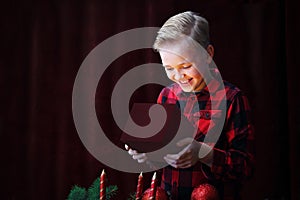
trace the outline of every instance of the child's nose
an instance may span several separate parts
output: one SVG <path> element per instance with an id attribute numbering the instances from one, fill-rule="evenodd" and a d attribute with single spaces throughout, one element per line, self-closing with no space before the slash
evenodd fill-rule
<path id="1" fill-rule="evenodd" d="M 184 76 L 185 75 L 178 70 L 177 69 L 174 75 L 174 79 L 177 80 L 179 80 L 183 78 Z"/>

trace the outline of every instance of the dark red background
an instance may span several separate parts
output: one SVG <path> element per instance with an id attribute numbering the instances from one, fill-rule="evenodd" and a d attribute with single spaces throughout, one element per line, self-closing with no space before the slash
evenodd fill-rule
<path id="1" fill-rule="evenodd" d="M 300 199 L 299 155 L 300 113 L 300 101 L 297 68 L 300 64 L 297 58 L 299 43 L 299 2 L 290 0 L 219 0 L 203 1 L 159 0 L 101 1 L 97 0 L 81 1 L 36 1 L 9 1 L 1 2 L 0 34 L 1 46 L 0 59 L 1 110 L 0 115 L 1 169 L 0 175 L 1 185 L 1 199 L 66 199 L 71 187 L 76 184 L 87 188 L 105 167 L 110 184 L 116 184 L 119 188 L 119 199 L 125 199 L 135 190 L 138 174 L 128 174 L 108 168 L 95 159 L 86 149 L 81 142 L 76 131 L 72 115 L 72 89 L 77 72 L 83 60 L 94 47 L 111 36 L 125 30 L 147 26 L 161 26 L 166 19 L 179 12 L 189 10 L 196 11 L 208 19 L 211 25 L 211 36 L 215 49 L 215 60 L 224 78 L 239 86 L 248 95 L 253 111 L 253 119 L 256 131 L 257 166 L 255 176 L 244 188 L 243 195 L 245 199 Z M 119 58 L 106 73 L 97 92 L 97 110 L 105 116 L 101 122 L 106 128 L 110 128 L 113 137 L 115 128 L 108 110 L 110 92 L 115 82 L 130 68 L 136 65 L 151 61 L 160 61 L 157 54 L 146 52 L 152 56 L 143 57 L 143 52 L 136 51 Z M 154 101 L 161 87 L 147 87 L 136 95 L 138 101 Z M 144 176 L 149 180 L 151 173 Z"/>

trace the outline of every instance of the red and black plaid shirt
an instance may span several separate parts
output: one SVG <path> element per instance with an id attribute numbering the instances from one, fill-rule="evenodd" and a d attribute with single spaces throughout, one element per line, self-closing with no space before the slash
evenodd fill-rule
<path id="1" fill-rule="evenodd" d="M 170 166 L 164 168 L 162 174 L 162 181 L 161 185 L 172 197 L 172 199 L 190 199 L 191 193 L 194 188 L 203 183 L 210 183 L 216 186 L 219 190 L 220 194 L 224 196 L 226 192 L 235 195 L 232 191 L 226 191 L 226 185 L 238 185 L 252 174 L 254 158 L 253 155 L 253 128 L 249 118 L 250 107 L 247 99 L 243 93 L 235 86 L 225 81 L 224 82 L 224 87 L 226 94 L 226 115 L 224 125 L 220 136 L 214 147 L 213 162 L 211 168 L 199 161 L 192 167 L 185 169 L 176 169 Z M 213 128 L 213 126 L 209 126 L 213 117 L 218 115 L 218 110 L 211 110 L 211 103 L 212 99 L 217 100 L 213 95 L 218 93 L 221 90 L 220 83 L 212 79 L 210 87 L 205 87 L 202 91 L 194 93 L 189 93 L 183 92 L 179 85 L 175 83 L 163 89 L 158 98 L 157 102 L 160 104 L 177 104 L 184 116 L 198 129 L 195 140 L 202 142 L 209 128 Z M 233 187 L 228 190 L 234 190 Z"/>

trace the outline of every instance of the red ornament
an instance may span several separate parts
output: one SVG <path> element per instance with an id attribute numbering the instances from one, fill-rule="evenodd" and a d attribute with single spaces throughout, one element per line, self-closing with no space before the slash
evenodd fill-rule
<path id="1" fill-rule="evenodd" d="M 191 197 L 191 200 L 218 200 L 220 199 L 219 196 L 217 189 L 213 186 L 209 184 L 205 183 L 206 184 L 202 184 L 193 190 Z"/>
<path id="2" fill-rule="evenodd" d="M 165 191 L 165 190 L 160 187 L 156 187 L 156 191 L 155 200 L 169 200 L 169 199 L 166 192 Z M 142 200 L 149 200 L 150 198 L 151 188 L 149 188 L 144 192 Z"/>

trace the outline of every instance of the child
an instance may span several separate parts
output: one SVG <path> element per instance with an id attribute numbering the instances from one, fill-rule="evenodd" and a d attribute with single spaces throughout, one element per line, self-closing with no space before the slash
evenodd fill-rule
<path id="1" fill-rule="evenodd" d="M 240 89 L 226 81 L 219 80 L 220 75 L 217 69 L 213 64 L 214 48 L 210 43 L 209 36 L 209 26 L 207 20 L 195 13 L 188 11 L 174 16 L 167 20 L 158 33 L 153 47 L 159 53 L 168 78 L 175 83 L 163 89 L 158 98 L 158 104 L 177 104 L 182 113 L 195 128 L 196 132 L 194 139 L 188 137 L 177 144 L 183 149 L 177 154 L 169 154 L 163 156 L 168 165 L 163 169 L 161 187 L 170 194 L 172 199 L 190 199 L 194 189 L 202 185 L 209 185 L 218 191 L 220 199 L 239 199 L 242 182 L 252 175 L 254 158 L 253 153 L 253 128 L 249 118 L 250 110 L 248 100 Z M 129 154 L 140 163 L 147 161 L 147 154 L 130 149 Z M 214 119 L 222 118 L 224 115 L 224 123 Z M 221 127 L 219 132 L 217 127 Z"/>

